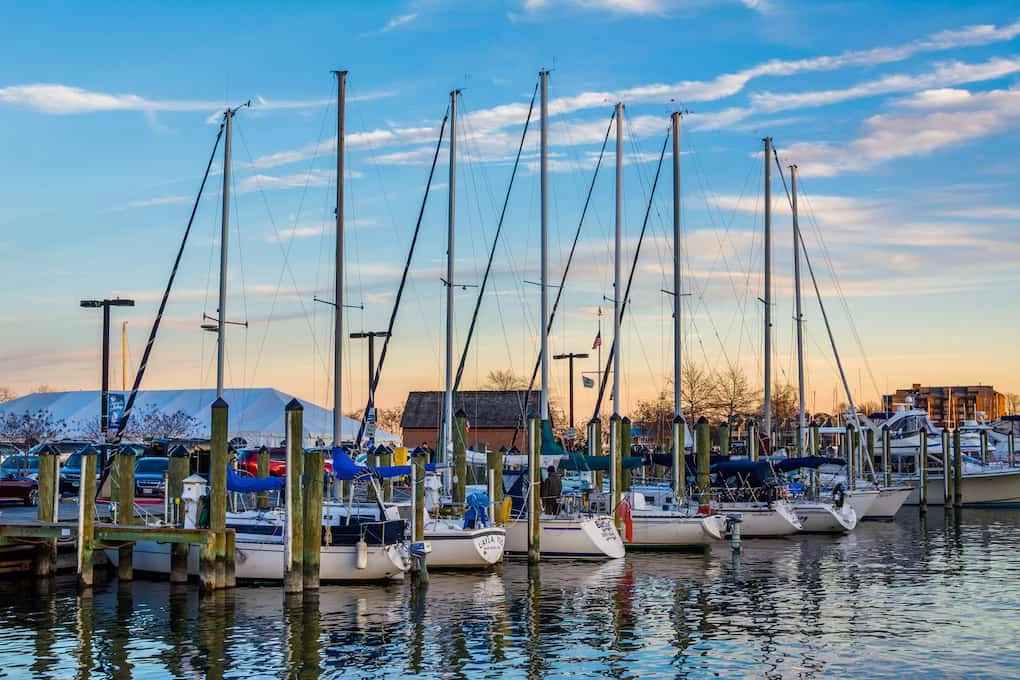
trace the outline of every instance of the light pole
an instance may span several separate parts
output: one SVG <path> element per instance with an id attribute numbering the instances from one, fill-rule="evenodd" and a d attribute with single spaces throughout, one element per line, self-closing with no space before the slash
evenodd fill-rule
<path id="1" fill-rule="evenodd" d="M 572 432 L 576 432 L 574 421 L 574 359 L 583 359 L 589 356 L 587 353 L 567 353 L 552 356 L 556 360 L 568 359 L 569 385 L 569 427 Z"/>
<path id="2" fill-rule="evenodd" d="M 102 308 L 103 312 L 102 329 L 102 358 L 101 381 L 101 399 L 100 430 L 104 442 L 106 441 L 109 424 L 109 365 L 110 307 L 134 307 L 135 301 L 128 299 L 115 298 L 113 299 L 91 300 L 80 300 L 80 308 Z"/>
<path id="3" fill-rule="evenodd" d="M 375 365 L 375 338 L 384 338 L 389 337 L 390 333 L 386 331 L 375 331 L 371 332 L 355 332 L 348 335 L 352 339 L 368 339 L 368 407 L 364 416 L 363 420 L 367 423 L 371 413 L 374 409 L 374 403 L 375 391 L 377 384 L 377 373 Z"/>

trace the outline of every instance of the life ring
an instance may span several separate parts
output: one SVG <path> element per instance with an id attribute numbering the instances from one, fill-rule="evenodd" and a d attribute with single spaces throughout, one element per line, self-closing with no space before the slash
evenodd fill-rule
<path id="1" fill-rule="evenodd" d="M 629 502 L 625 500 L 622 500 L 617 507 L 617 515 L 624 525 L 624 537 L 626 542 L 633 542 L 633 527 L 632 510 Z"/>
<path id="2" fill-rule="evenodd" d="M 834 506 L 840 509 L 845 505 L 846 495 L 843 485 L 841 483 L 834 486 L 832 493 L 832 498 Z"/>

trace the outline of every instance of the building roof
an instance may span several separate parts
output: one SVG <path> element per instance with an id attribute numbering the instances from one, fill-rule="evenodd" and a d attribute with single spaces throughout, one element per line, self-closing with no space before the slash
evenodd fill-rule
<path id="1" fill-rule="evenodd" d="M 284 407 L 294 396 L 270 388 L 224 389 L 224 398 L 229 406 L 229 435 L 243 437 L 251 444 L 275 444 L 284 438 Z M 85 391 L 52 392 L 32 394 L 0 404 L 0 417 L 9 413 L 20 414 L 47 411 L 54 420 L 63 421 L 66 427 L 61 436 L 67 438 L 81 437 L 87 433 L 87 425 L 97 420 L 100 412 L 100 391 Z M 134 406 L 135 412 L 149 408 L 154 408 L 167 414 L 183 411 L 198 421 L 196 437 L 206 438 L 210 436 L 210 406 L 216 397 L 215 389 L 140 390 Z M 332 411 L 307 401 L 299 400 L 303 407 L 303 423 L 307 441 L 322 437 L 327 442 L 332 438 Z M 359 422 L 345 416 L 342 421 L 342 439 L 352 440 L 356 437 Z M 399 436 L 377 429 L 376 441 L 399 441 Z"/>
<path id="2" fill-rule="evenodd" d="M 454 396 L 454 412 L 464 410 L 472 429 L 502 429 L 523 426 L 528 416 L 537 416 L 539 412 L 540 391 L 532 390 L 528 399 L 528 390 L 479 390 L 457 392 Z M 438 429 L 444 396 L 443 391 L 413 391 L 408 394 L 401 421 L 401 427 L 405 429 Z M 527 415 L 523 412 L 527 400 Z"/>

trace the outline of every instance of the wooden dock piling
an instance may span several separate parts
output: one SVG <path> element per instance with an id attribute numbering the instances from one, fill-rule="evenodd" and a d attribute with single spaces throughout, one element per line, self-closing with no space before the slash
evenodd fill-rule
<path id="1" fill-rule="evenodd" d="M 593 418 L 590 422 L 591 431 L 589 448 L 594 456 L 603 456 L 602 428 L 600 418 Z M 594 484 L 595 488 L 601 491 L 604 480 L 603 473 L 597 470 L 594 474 Z"/>
<path id="2" fill-rule="evenodd" d="M 218 397 L 211 406 L 211 444 L 209 477 L 210 483 L 209 506 L 209 527 L 215 536 L 215 588 L 224 588 L 226 581 L 226 509 L 227 499 L 226 484 L 228 449 L 229 408 L 227 403 L 222 397 Z"/>
<path id="3" fill-rule="evenodd" d="M 633 442 L 632 431 L 632 422 L 629 417 L 625 416 L 621 419 L 620 430 L 621 434 L 620 457 L 620 466 L 621 494 L 627 493 L 631 489 L 632 481 L 632 471 L 623 465 L 623 460 L 631 455 Z"/>
<path id="4" fill-rule="evenodd" d="M 963 460 L 961 438 L 961 431 L 958 426 L 953 432 L 952 436 L 953 444 L 953 470 L 954 482 L 953 487 L 954 493 L 953 504 L 956 509 L 961 508 L 963 500 L 962 479 Z"/>
<path id="5" fill-rule="evenodd" d="M 270 461 L 270 452 L 267 446 L 261 446 L 256 455 L 256 465 L 257 463 L 256 476 L 259 479 L 265 479 L 269 477 Z M 270 506 L 268 492 L 263 491 L 257 494 L 257 507 L 261 510 L 268 510 Z"/>
<path id="6" fill-rule="evenodd" d="M 181 445 L 176 445 L 168 453 L 169 458 L 166 493 L 168 501 L 167 505 L 170 515 L 164 519 L 174 527 L 183 527 L 184 521 L 183 483 L 190 471 L 190 455 L 187 449 Z M 189 548 L 188 544 L 175 543 L 170 545 L 170 583 L 185 583 L 187 579 L 187 567 Z"/>
<path id="7" fill-rule="evenodd" d="M 610 486 L 610 513 L 613 517 L 618 530 L 623 530 L 623 522 L 619 512 L 619 507 L 622 497 L 620 485 L 621 479 L 620 471 L 621 465 L 620 443 L 621 439 L 621 417 L 615 413 L 610 417 L 609 430 L 609 440 L 610 468 L 609 472 Z"/>
<path id="8" fill-rule="evenodd" d="M 943 429 L 941 433 L 942 466 L 943 476 L 943 504 L 945 508 L 949 508 L 952 503 L 953 483 L 952 485 L 953 473 L 952 458 L 950 448 L 950 438 L 948 430 Z"/>
<path id="9" fill-rule="evenodd" d="M 385 478 L 382 482 L 383 502 L 388 504 L 392 502 L 392 478 Z M 393 466 L 393 451 L 387 445 L 379 457 L 379 465 L 385 467 Z"/>
<path id="10" fill-rule="evenodd" d="M 459 409 L 454 415 L 452 436 L 453 440 L 453 452 L 454 476 L 452 492 L 452 500 L 455 505 L 463 507 L 466 500 L 467 466 L 467 415 L 463 409 Z"/>
<path id="11" fill-rule="evenodd" d="M 487 466 L 487 479 L 492 479 L 492 491 L 490 500 L 495 508 L 501 508 L 504 494 L 503 489 L 503 464 L 505 449 L 501 448 L 500 450 L 490 451 L 486 452 Z M 491 519 L 494 523 L 496 519 L 494 515 Z"/>
<path id="12" fill-rule="evenodd" d="M 1015 462 L 1015 437 L 1012 429 L 1007 436 L 1007 446 L 1008 450 L 1007 455 L 1007 462 L 1010 467 L 1014 466 Z"/>
<path id="13" fill-rule="evenodd" d="M 816 422 L 811 427 L 811 450 L 813 454 L 817 456 L 821 454 L 822 443 L 820 427 Z"/>
<path id="14" fill-rule="evenodd" d="M 748 447 L 748 453 L 750 460 L 755 461 L 759 460 L 759 451 L 756 425 L 753 421 L 749 421 L 747 429 Z"/>
<path id="15" fill-rule="evenodd" d="M 91 446 L 86 446 L 80 453 L 80 470 L 78 534 L 77 566 L 79 581 L 79 586 L 83 589 L 90 589 L 93 584 L 93 560 L 95 545 L 94 532 L 95 522 L 96 466 L 97 450 Z"/>
<path id="16" fill-rule="evenodd" d="M 711 438 L 710 425 L 708 420 L 703 416 L 697 421 L 695 436 L 696 446 L 697 482 L 699 497 L 699 505 L 706 505 L 710 499 L 710 460 Z"/>
<path id="17" fill-rule="evenodd" d="M 135 478 L 134 474 L 135 460 L 135 452 L 132 446 L 122 445 L 117 448 L 114 462 L 115 468 L 117 515 L 116 523 L 122 526 L 129 526 L 134 523 Z M 128 542 L 118 547 L 118 579 L 122 581 L 133 581 L 133 542 Z"/>
<path id="18" fill-rule="evenodd" d="M 730 442 L 730 426 L 728 421 L 724 421 L 719 425 L 718 432 L 720 455 L 725 456 L 729 456 L 731 447 Z"/>
<path id="19" fill-rule="evenodd" d="M 917 469 L 919 484 L 919 512 L 924 515 L 927 511 L 928 499 L 927 489 L 928 473 L 927 475 L 928 447 L 927 435 L 922 431 L 919 438 L 919 451 L 916 465 Z M 884 451 L 888 452 L 890 436 L 888 427 L 883 427 L 883 437 L 885 442 Z M 891 478 L 888 472 L 888 464 L 885 466 L 887 471 L 886 477 L 887 479 L 886 486 L 891 486 L 890 482 Z M 889 455 L 886 452 L 884 459 Z"/>
<path id="20" fill-rule="evenodd" d="M 304 510 L 303 487 L 304 465 L 303 438 L 303 407 L 297 399 L 293 399 L 285 406 L 286 440 L 287 447 L 286 456 L 286 522 L 284 560 L 284 589 L 286 593 L 297 593 L 303 590 L 303 566 Z"/>
<path id="21" fill-rule="evenodd" d="M 542 505 L 540 494 L 541 470 L 541 447 L 542 423 L 538 417 L 530 417 L 528 423 L 529 479 L 530 483 L 529 496 L 529 509 L 528 520 L 529 524 L 528 539 L 528 560 L 530 564 L 537 564 L 540 559 L 540 541 Z"/>
<path id="22" fill-rule="evenodd" d="M 686 496 L 686 471 L 685 440 L 685 422 L 682 416 L 676 415 L 672 423 L 672 480 L 674 496 L 679 504 Z"/>
<path id="23" fill-rule="evenodd" d="M 979 430 L 980 450 L 982 464 L 987 465 L 989 462 L 989 444 L 988 431 L 984 429 Z"/>
<path id="24" fill-rule="evenodd" d="M 847 423 L 844 450 L 846 454 L 848 490 L 855 490 L 858 467 L 857 469 L 857 453 L 854 445 L 855 439 L 855 429 L 853 423 Z"/>
<path id="25" fill-rule="evenodd" d="M 59 478 L 57 474 L 57 468 L 59 460 L 59 451 L 47 445 L 42 447 L 39 453 L 38 495 L 37 506 L 37 517 L 40 522 L 51 523 L 59 521 L 57 516 L 59 493 Z M 35 566 L 35 572 L 38 577 L 50 577 L 56 572 L 57 546 L 56 539 L 41 539 L 36 555 Z"/>
<path id="26" fill-rule="evenodd" d="M 304 590 L 318 590 L 320 581 L 320 560 L 321 556 L 324 473 L 323 475 L 324 459 L 323 450 L 317 448 L 305 453 L 305 478 L 307 482 L 304 492 L 303 585 Z"/>
<path id="27" fill-rule="evenodd" d="M 892 487 L 892 462 L 891 431 L 887 425 L 883 425 L 881 430 L 882 434 L 882 459 L 883 483 L 885 487 Z M 923 440 L 923 448 L 926 454 L 927 448 L 926 436 L 922 433 L 920 439 Z"/>
<path id="28" fill-rule="evenodd" d="M 413 541 L 419 542 L 424 540 L 425 523 L 424 519 L 425 503 L 425 478 L 428 455 L 426 451 L 420 447 L 415 449 L 412 455 L 412 478 L 413 516 Z"/>

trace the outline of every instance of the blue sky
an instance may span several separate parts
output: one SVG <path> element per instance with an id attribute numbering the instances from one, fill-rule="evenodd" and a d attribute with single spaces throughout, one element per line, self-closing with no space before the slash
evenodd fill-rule
<path id="1" fill-rule="evenodd" d="M 329 405 L 329 310 L 310 299 L 331 286 L 335 68 L 349 69 L 348 288 L 349 330 L 384 328 L 450 88 L 463 88 L 457 248 L 459 280 L 478 282 L 537 72 L 550 67 L 552 270 L 558 278 L 614 102 L 627 105 L 625 161 L 626 259 L 632 253 L 671 110 L 687 109 L 683 137 L 685 345 L 691 359 L 719 370 L 733 364 L 757 376 L 761 366 L 761 136 L 772 135 L 784 160 L 801 166 L 805 231 L 854 389 L 863 400 L 908 383 L 992 383 L 1004 391 L 1020 390 L 1020 364 L 1015 347 L 1020 215 L 1015 164 L 1020 106 L 1020 13 L 1003 3 L 602 0 L 535 0 L 477 3 L 436 2 L 177 5 L 6 4 L 0 22 L 0 140 L 5 151 L 0 224 L 4 302 L 0 318 L 0 384 L 22 393 L 39 384 L 85 389 L 97 385 L 97 316 L 76 306 L 79 297 L 135 296 L 139 307 L 115 314 L 128 324 L 132 366 L 136 365 L 216 131 L 216 111 L 252 98 L 256 105 L 237 114 L 229 315 L 250 325 L 230 332 L 228 378 L 230 386 L 273 386 Z M 528 135 L 523 171 L 514 188 L 492 289 L 463 386 L 480 384 L 491 367 L 529 373 L 536 349 L 537 293 L 538 235 L 537 136 Z M 204 312 L 214 314 L 220 178 L 215 174 L 201 206 L 146 386 L 207 386 L 214 380 L 212 337 L 197 330 Z M 380 396 L 382 405 L 398 404 L 409 389 L 438 388 L 442 377 L 440 272 L 445 258 L 446 158 L 443 154 Z M 670 371 L 668 284 L 670 211 L 668 155 L 623 334 L 626 405 L 659 390 Z M 597 308 L 611 292 L 612 176 L 602 172 L 552 342 L 554 352 L 590 349 Z M 778 380 L 792 379 L 790 229 L 777 178 L 775 203 L 776 333 Z M 816 303 L 807 297 L 809 407 L 830 408 L 837 377 Z M 345 403 L 365 398 L 364 345 L 347 343 Z M 457 294 L 458 348 L 474 301 L 471 290 Z M 565 395 L 563 366 L 554 367 L 554 393 Z M 590 413 L 591 392 L 581 390 L 579 414 Z"/>

